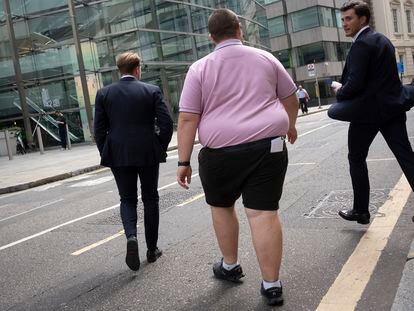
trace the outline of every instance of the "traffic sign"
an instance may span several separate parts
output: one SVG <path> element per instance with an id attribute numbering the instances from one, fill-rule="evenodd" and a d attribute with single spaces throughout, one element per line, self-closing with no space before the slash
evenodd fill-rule
<path id="1" fill-rule="evenodd" d="M 312 63 L 307 65 L 308 75 L 310 77 L 314 77 L 315 75 L 315 64 Z"/>

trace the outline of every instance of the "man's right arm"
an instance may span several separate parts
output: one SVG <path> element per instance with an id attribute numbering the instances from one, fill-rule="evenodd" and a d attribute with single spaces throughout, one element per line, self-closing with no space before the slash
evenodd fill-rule
<path id="1" fill-rule="evenodd" d="M 200 116 L 199 114 L 184 112 L 180 112 L 179 116 L 177 129 L 178 151 L 178 158 L 179 162 L 189 162 L 192 154 L 195 137 L 198 126 L 200 120 Z M 179 166 L 177 172 L 177 181 L 179 185 L 187 189 L 189 184 L 191 183 L 191 175 L 192 171 L 191 166 Z"/>
<path id="2" fill-rule="evenodd" d="M 95 101 L 95 108 L 94 129 L 94 133 L 95 139 L 98 149 L 101 155 L 104 146 L 109 126 L 109 121 L 106 114 L 104 107 L 102 91 L 101 93 L 100 89 L 97 93 Z"/>

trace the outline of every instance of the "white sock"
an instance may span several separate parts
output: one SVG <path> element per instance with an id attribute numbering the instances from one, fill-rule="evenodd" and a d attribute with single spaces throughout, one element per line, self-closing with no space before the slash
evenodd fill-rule
<path id="1" fill-rule="evenodd" d="M 279 280 L 272 282 L 268 282 L 264 280 L 263 281 L 263 286 L 265 290 L 269 289 L 270 288 L 277 287 L 281 287 L 282 285 L 281 286 L 281 281 Z"/>
<path id="2" fill-rule="evenodd" d="M 229 271 L 231 270 L 239 264 L 237 261 L 235 264 L 226 264 L 224 261 L 224 259 L 222 263 L 223 268 Z"/>

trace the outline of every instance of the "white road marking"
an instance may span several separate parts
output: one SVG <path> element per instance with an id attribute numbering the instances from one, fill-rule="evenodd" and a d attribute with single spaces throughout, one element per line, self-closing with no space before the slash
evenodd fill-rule
<path id="1" fill-rule="evenodd" d="M 317 309 L 319 311 L 342 310 L 355 310 L 355 309 L 370 278 L 395 226 L 402 211 L 412 191 L 405 176 L 403 174 L 399 181 L 389 194 L 389 198 L 377 212 L 387 215 L 384 217 L 375 218 L 353 252 L 337 277 L 335 281 L 321 301 Z"/>
<path id="2" fill-rule="evenodd" d="M 52 231 L 68 225 L 87 218 L 100 214 L 107 211 L 112 210 L 118 207 L 120 205 L 118 204 L 113 206 L 112 206 L 84 216 L 71 220 L 56 226 L 47 229 L 30 236 L 21 239 L 11 243 L 5 245 L 0 247 L 0 251 L 11 247 L 21 243 L 32 239 L 43 235 Z"/>
<path id="3" fill-rule="evenodd" d="M 6 205 L 2 205 L 1 204 L 0 209 L 6 207 L 10 205 L 11 204 L 4 204 Z"/>
<path id="4" fill-rule="evenodd" d="M 71 254 L 76 256 L 86 252 L 95 248 L 118 237 L 122 236 L 123 232 L 124 233 L 124 229 L 118 233 L 102 240 L 85 247 L 80 250 L 76 251 L 75 252 Z M 189 203 L 198 199 L 205 195 L 204 194 L 200 195 L 199 195 L 192 198 L 177 206 L 184 206 L 184 205 Z M 169 184 L 158 189 L 159 190 L 161 190 L 177 184 L 179 183 L 175 182 L 174 182 Z M 198 176 L 198 172 L 197 174 L 192 175 L 192 178 Z M 139 199 L 142 197 L 140 196 L 137 198 Z"/>
<path id="5" fill-rule="evenodd" d="M 4 245 L 0 247 L 0 251 L 11 247 L 32 239 L 43 235 L 52 231 L 68 225 L 93 216 L 112 210 L 120 206 L 117 203 L 116 205 L 106 208 L 90 214 L 74 219 L 53 227 L 49 228 L 37 233 L 8 244 Z M 174 182 L 169 184 L 162 187 L 158 188 L 159 191 L 170 187 L 179 183 L 175 182 Z M 192 175 L 192 178 L 198 176 L 198 173 Z M 137 197 L 141 199 L 141 196 Z"/>
<path id="6" fill-rule="evenodd" d="M 62 183 L 61 182 L 57 182 L 55 183 L 50 184 L 43 186 L 39 186 L 41 187 L 34 188 L 34 191 L 38 192 L 45 191 L 52 188 L 62 185 Z"/>
<path id="7" fill-rule="evenodd" d="M 121 230 L 121 231 L 107 238 L 92 244 L 79 250 L 72 253 L 71 255 L 76 256 L 77 256 L 99 246 L 112 240 L 123 235 L 124 234 L 124 230 Z"/>
<path id="8" fill-rule="evenodd" d="M 6 220 L 14 218 L 28 213 L 38 209 L 46 207 L 59 202 L 63 201 L 65 199 L 59 199 L 40 206 L 35 208 L 33 208 L 24 212 L 22 212 L 18 214 L 13 215 L 2 219 L 0 219 L 0 222 L 2 222 Z"/>
<path id="9" fill-rule="evenodd" d="M 114 179 L 114 177 L 112 176 L 106 176 L 104 177 L 103 177 L 96 179 L 84 181 L 68 186 L 71 187 L 89 187 L 98 185 L 103 183 L 108 182 Z"/>
<path id="10" fill-rule="evenodd" d="M 303 162 L 301 163 L 291 163 L 287 164 L 290 166 L 294 166 L 309 165 L 316 165 L 316 163 L 312 162 Z"/>
<path id="11" fill-rule="evenodd" d="M 397 159 L 395 158 L 383 158 L 381 159 L 368 159 L 365 161 L 370 162 L 386 161 L 393 161 Z"/>
<path id="12" fill-rule="evenodd" d="M 206 194 L 203 193 L 199 194 L 187 200 L 182 203 L 177 205 L 177 207 L 181 207 L 186 205 L 199 199 L 204 197 L 205 195 Z"/>
<path id="13" fill-rule="evenodd" d="M 92 177 L 95 174 L 87 174 L 85 175 L 80 175 L 76 177 L 75 177 L 65 180 L 69 182 L 82 180 L 85 179 Z"/>
<path id="14" fill-rule="evenodd" d="M 317 128 L 301 134 L 299 135 L 298 136 L 298 137 L 302 137 L 314 132 L 329 126 L 335 124 L 339 123 L 339 121 L 335 121 L 337 122 L 332 122 L 330 123 Z"/>

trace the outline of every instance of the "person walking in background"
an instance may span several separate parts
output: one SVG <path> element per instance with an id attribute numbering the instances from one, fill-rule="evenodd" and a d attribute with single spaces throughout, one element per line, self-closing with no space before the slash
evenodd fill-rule
<path id="1" fill-rule="evenodd" d="M 67 135 L 66 120 L 62 112 L 58 111 L 54 114 L 56 114 L 56 122 L 58 125 L 59 134 L 61 146 L 62 150 L 66 150 L 67 146 Z"/>
<path id="2" fill-rule="evenodd" d="M 307 91 L 300 85 L 298 86 L 297 94 L 299 101 L 302 114 L 308 113 L 308 108 L 307 104 L 310 99 L 310 96 L 309 96 Z"/>
<path id="3" fill-rule="evenodd" d="M 281 63 L 269 52 L 242 45 L 242 30 L 236 14 L 228 9 L 217 9 L 211 15 L 207 23 L 211 39 L 215 45 L 214 51 L 191 66 L 186 77 L 179 104 L 178 137 L 178 152 L 179 156 L 177 178 L 179 185 L 188 189 L 192 172 L 190 160 L 197 128 L 199 139 L 203 147 L 199 154 L 199 172 L 207 203 L 211 206 L 214 229 L 223 258 L 212 266 L 215 278 L 236 282 L 244 276 L 241 266 L 238 261 L 238 245 L 239 225 L 235 209 L 235 202 L 241 195 L 252 234 L 253 242 L 263 279 L 260 290 L 269 305 L 283 304 L 282 285 L 279 278 L 282 253 L 282 232 L 278 211 L 288 160 L 287 150 L 283 139 L 286 134 L 290 143 L 294 143 L 297 137 L 295 125 L 298 111 L 298 104 L 295 85 Z"/>
<path id="4" fill-rule="evenodd" d="M 173 123 L 159 87 L 139 81 L 141 74 L 141 61 L 137 53 L 127 52 L 120 55 L 117 59 L 117 65 L 122 76 L 120 80 L 99 90 L 96 95 L 94 128 L 96 141 L 101 157 L 101 165 L 110 167 L 115 178 L 120 197 L 120 211 L 127 242 L 126 263 L 131 270 L 137 271 L 140 266 L 137 237 L 137 179 L 140 179 L 142 199 L 144 207 L 145 238 L 147 246 L 147 262 L 154 262 L 162 255 L 162 251 L 157 247 L 159 223 L 159 197 L 158 193 L 159 163 L 166 161 L 166 151 L 173 132 Z"/>
<path id="5" fill-rule="evenodd" d="M 371 13 L 369 7 L 364 1 L 346 1 L 341 8 L 343 26 L 346 36 L 353 38 L 353 43 L 348 55 L 342 76 L 342 86 L 338 82 L 334 88 L 338 101 L 351 100 L 353 104 L 354 110 L 348 133 L 348 155 L 354 198 L 352 209 L 339 211 L 339 216 L 348 221 L 356 221 L 361 224 L 366 224 L 370 223 L 369 203 L 370 187 L 366 160 L 370 146 L 379 131 L 382 134 L 402 169 L 410 185 L 414 190 L 414 154 L 408 138 L 406 123 L 406 115 L 404 107 L 400 104 L 401 82 L 398 75 L 394 47 L 388 38 L 381 34 L 373 31 L 369 26 Z"/>

